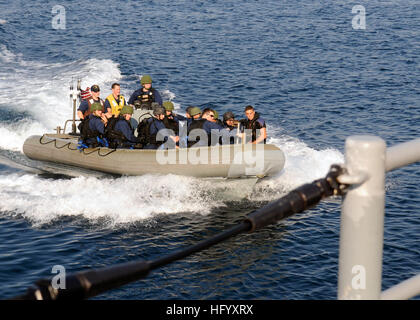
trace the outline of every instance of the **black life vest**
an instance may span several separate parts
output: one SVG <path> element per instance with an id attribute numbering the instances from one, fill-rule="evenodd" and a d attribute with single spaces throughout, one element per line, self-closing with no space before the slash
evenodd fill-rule
<path id="1" fill-rule="evenodd" d="M 237 139 L 236 134 L 237 127 L 233 126 L 229 126 L 226 122 L 223 122 L 223 125 L 224 127 L 230 135 L 228 138 L 230 139 L 228 140 L 230 144 L 235 144 Z M 225 140 L 224 141 L 222 136 L 222 143 L 220 144 L 227 143 Z"/>
<path id="2" fill-rule="evenodd" d="M 256 112 L 254 117 L 252 120 L 246 119 L 242 121 L 243 125 L 243 129 L 253 130 L 252 131 L 252 142 L 256 141 L 257 137 L 257 132 L 260 133 L 256 130 L 258 130 L 266 127 L 264 126 L 266 125 L 262 126 L 259 121 L 257 121 L 260 117 L 259 113 Z M 264 139 L 264 144 L 266 143 L 266 139 Z"/>
<path id="3" fill-rule="evenodd" d="M 115 130 L 115 126 L 118 121 L 127 121 L 121 116 L 117 116 L 119 117 L 112 117 L 108 119 L 108 122 L 106 127 L 105 128 L 105 136 L 108 140 L 110 148 L 114 149 L 118 147 L 122 147 L 126 145 L 124 144 L 127 140 L 123 133 L 119 131 Z"/>
<path id="4" fill-rule="evenodd" d="M 101 137 L 101 133 L 96 130 L 91 129 L 89 124 L 91 119 L 88 117 L 83 119 L 79 125 L 80 135 L 80 139 L 83 143 L 87 143 L 90 142 L 89 145 L 91 147 L 97 147 L 99 144 L 95 141 L 87 141 L 92 138 Z"/>
<path id="5" fill-rule="evenodd" d="M 137 131 L 139 143 L 140 143 L 144 145 L 150 144 L 148 143 L 155 144 L 156 142 L 156 135 L 151 135 L 150 132 L 150 127 L 155 120 L 154 116 L 150 118 L 146 118 L 140 121 L 137 127 Z"/>
<path id="6" fill-rule="evenodd" d="M 155 90 L 154 88 L 150 88 L 147 92 L 143 91 L 143 87 L 140 91 L 141 92 L 140 95 L 137 96 L 136 100 L 140 101 L 141 105 L 141 108 L 144 109 L 152 109 L 151 105 L 153 101 L 154 103 L 155 101 Z"/>
<path id="7" fill-rule="evenodd" d="M 204 123 L 208 120 L 204 119 L 192 119 L 192 120 L 188 126 L 187 131 L 187 136 L 189 137 L 191 131 L 195 129 L 203 129 L 203 127 Z M 200 136 L 199 138 L 198 136 L 196 141 L 190 141 L 188 138 L 187 147 L 191 147 L 192 146 L 200 141 Z M 210 142 L 210 139 L 207 140 Z"/>
<path id="8" fill-rule="evenodd" d="M 180 135 L 179 134 L 179 125 L 177 121 L 175 120 L 174 120 L 173 116 L 169 117 L 166 114 L 165 117 L 163 120 L 163 122 L 166 128 L 169 129 L 173 130 L 176 136 Z"/>

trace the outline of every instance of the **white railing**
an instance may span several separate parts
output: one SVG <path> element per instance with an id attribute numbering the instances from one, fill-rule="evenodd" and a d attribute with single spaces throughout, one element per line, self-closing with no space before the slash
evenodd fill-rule
<path id="1" fill-rule="evenodd" d="M 420 138 L 388 148 L 383 139 L 373 136 L 352 136 L 347 139 L 345 153 L 347 174 L 340 176 L 338 180 L 342 183 L 352 184 L 343 199 L 341 218 L 338 287 L 338 299 L 407 299 L 420 294 L 420 274 L 397 285 L 381 293 L 382 275 L 382 266 L 385 196 L 385 173 L 420 160 Z"/>

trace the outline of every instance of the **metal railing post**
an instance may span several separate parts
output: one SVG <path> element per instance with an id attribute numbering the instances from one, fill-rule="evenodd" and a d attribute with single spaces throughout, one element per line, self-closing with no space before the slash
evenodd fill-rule
<path id="1" fill-rule="evenodd" d="M 382 265 L 385 195 L 385 166 L 386 144 L 381 138 L 373 136 L 351 136 L 346 141 L 345 153 L 346 167 L 349 176 L 359 177 L 363 176 L 367 177 L 360 184 L 351 186 L 343 199 L 342 207 L 340 233 L 338 292 L 338 299 L 380 299 L 381 291 Z"/>

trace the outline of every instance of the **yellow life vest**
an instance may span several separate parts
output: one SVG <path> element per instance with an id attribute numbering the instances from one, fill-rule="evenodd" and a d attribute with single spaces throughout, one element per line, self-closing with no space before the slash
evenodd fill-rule
<path id="1" fill-rule="evenodd" d="M 119 98 L 119 105 L 117 102 L 112 93 L 105 99 L 107 99 L 111 107 L 112 113 L 113 115 L 118 116 L 122 108 L 125 104 L 125 99 L 123 95 L 120 95 Z"/>

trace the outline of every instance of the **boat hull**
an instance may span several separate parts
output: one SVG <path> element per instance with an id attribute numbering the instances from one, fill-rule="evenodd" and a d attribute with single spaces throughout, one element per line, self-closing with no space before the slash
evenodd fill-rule
<path id="1" fill-rule="evenodd" d="M 126 149 L 90 148 L 81 151 L 77 149 L 77 136 L 62 134 L 46 134 L 42 136 L 36 135 L 27 138 L 23 146 L 23 152 L 29 158 L 35 160 L 54 162 L 113 174 L 130 175 L 159 174 L 173 174 L 198 177 L 216 177 L 235 178 L 255 176 L 259 177 L 275 175 L 283 169 L 285 160 L 283 152 L 277 147 L 273 145 L 231 145 L 165 150 Z"/>

